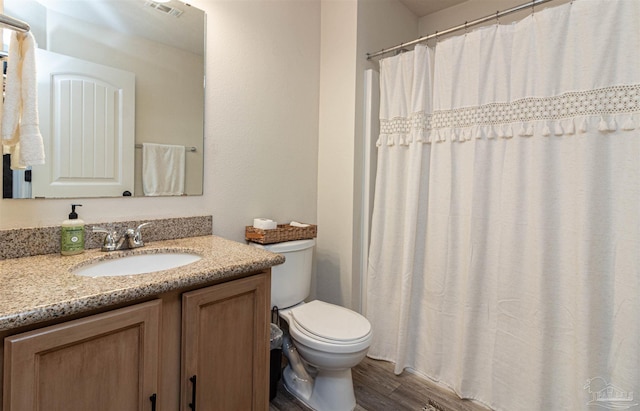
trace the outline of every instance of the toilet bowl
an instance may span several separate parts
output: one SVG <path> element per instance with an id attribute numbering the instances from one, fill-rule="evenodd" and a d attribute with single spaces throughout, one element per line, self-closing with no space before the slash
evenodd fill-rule
<path id="1" fill-rule="evenodd" d="M 283 372 L 284 387 L 307 406 L 317 411 L 346 411 L 353 410 L 356 404 L 351 373 L 351 368 L 363 361 L 371 342 L 372 334 L 371 325 L 365 317 L 347 308 L 317 300 L 304 303 L 310 289 L 314 240 L 300 240 L 269 245 L 254 245 L 285 256 L 286 260 L 284 264 L 272 268 L 271 307 L 278 307 L 280 316 L 287 324 L 290 338 L 286 336 L 283 351 L 289 363 Z"/>
<path id="2" fill-rule="evenodd" d="M 316 300 L 307 303 L 303 303 L 292 308 L 280 311 L 281 316 L 287 323 L 296 350 L 303 362 L 306 373 L 297 371 L 292 365 L 296 360 L 290 351 L 284 350 L 290 362 L 284 372 L 284 384 L 287 390 L 312 409 L 319 411 L 329 410 L 342 411 L 354 410 L 356 404 L 352 380 L 351 369 L 364 359 L 371 341 L 371 327 L 369 321 L 360 314 L 339 306 Z"/>

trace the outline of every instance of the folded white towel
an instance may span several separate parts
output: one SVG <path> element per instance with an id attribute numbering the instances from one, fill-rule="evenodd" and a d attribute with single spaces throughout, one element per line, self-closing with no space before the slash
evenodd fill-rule
<path id="1" fill-rule="evenodd" d="M 185 153 L 186 151 L 184 146 L 143 143 L 143 156 L 142 173 L 143 191 L 146 196 L 178 196 L 184 194 L 185 174 Z"/>
<path id="2" fill-rule="evenodd" d="M 291 226 L 303 228 L 305 227 L 309 227 L 309 224 L 301 223 L 295 221 L 291 221 L 290 224 Z"/>
<path id="3" fill-rule="evenodd" d="M 2 142 L 4 146 L 15 147 L 11 151 L 14 157 L 19 156 L 19 163 L 17 167 L 22 168 L 33 165 L 40 165 L 45 163 L 45 157 L 43 141 L 39 128 L 37 105 L 37 86 L 35 53 L 36 45 L 35 39 L 31 33 L 20 33 L 12 32 L 8 60 L 4 107 L 2 118 Z M 15 158 L 11 161 L 15 165 Z"/>

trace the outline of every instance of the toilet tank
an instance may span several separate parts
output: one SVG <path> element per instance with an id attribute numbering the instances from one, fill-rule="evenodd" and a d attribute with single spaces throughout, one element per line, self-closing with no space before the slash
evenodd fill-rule
<path id="1" fill-rule="evenodd" d="M 276 306 L 280 308 L 287 308 L 302 302 L 310 293 L 313 251 L 315 240 L 310 239 L 285 242 L 266 245 L 252 244 L 253 245 L 285 256 L 286 260 L 283 264 L 272 267 L 271 286 L 271 307 Z"/>

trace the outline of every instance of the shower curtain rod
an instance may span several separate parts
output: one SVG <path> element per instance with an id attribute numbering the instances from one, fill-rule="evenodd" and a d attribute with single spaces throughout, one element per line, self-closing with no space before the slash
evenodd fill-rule
<path id="1" fill-rule="evenodd" d="M 29 24 L 25 22 L 3 14 L 0 14 L 0 25 L 9 29 L 23 33 L 29 32 L 30 28 Z"/>
<path id="2" fill-rule="evenodd" d="M 498 11 L 494 14 L 489 15 L 442 31 L 437 31 L 433 34 L 428 35 L 409 42 L 399 44 L 399 45 L 385 49 L 372 53 L 367 53 L 367 60 L 386 54 L 393 51 L 400 50 L 405 47 L 410 46 L 430 40 L 453 32 L 471 27 L 491 20 L 498 19 L 503 16 L 531 7 L 532 8 L 537 5 L 549 2 L 554 0 L 533 0 L 529 2 L 503 11 Z"/>

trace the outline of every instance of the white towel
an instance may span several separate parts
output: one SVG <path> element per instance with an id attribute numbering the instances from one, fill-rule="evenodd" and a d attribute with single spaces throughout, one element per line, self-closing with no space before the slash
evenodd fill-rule
<path id="1" fill-rule="evenodd" d="M 143 143 L 143 153 L 142 176 L 143 188 L 145 196 L 178 196 L 184 194 L 185 171 L 185 153 L 186 151 L 184 146 Z"/>
<path id="2" fill-rule="evenodd" d="M 309 227 L 309 224 L 297 222 L 295 221 L 291 221 L 290 224 L 290 226 L 298 227 L 302 228 Z"/>
<path id="3" fill-rule="evenodd" d="M 12 154 L 12 168 L 23 168 L 33 165 L 40 165 L 45 163 L 45 157 L 43 141 L 39 128 L 37 105 L 37 90 L 35 50 L 36 46 L 35 39 L 31 33 L 20 33 L 12 32 L 8 60 L 4 108 L 2 115 L 2 144 L 9 147 Z"/>

